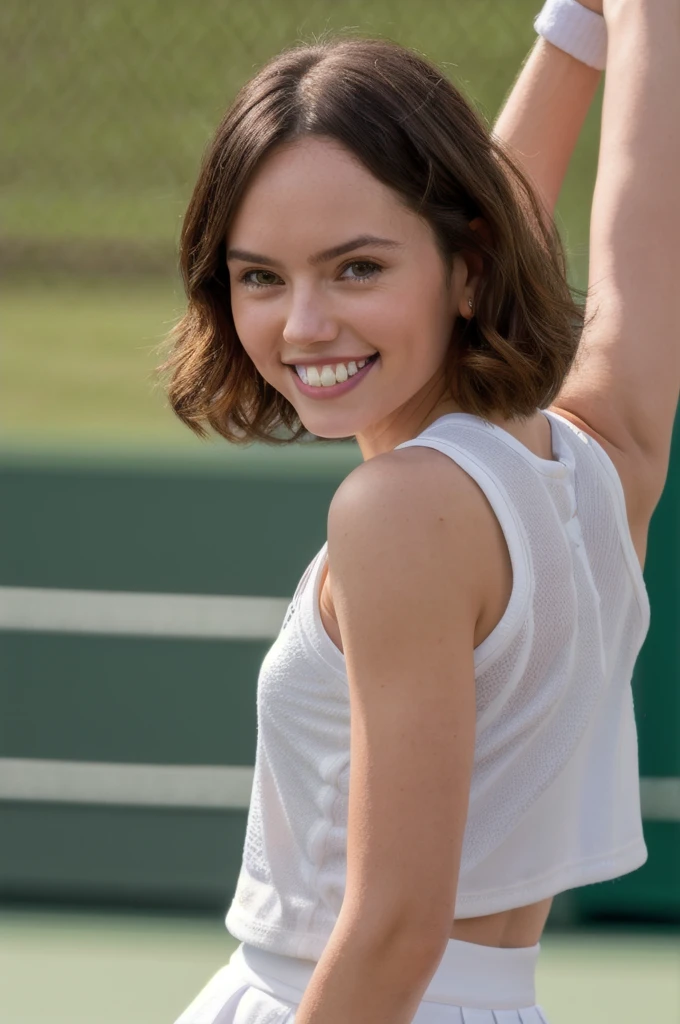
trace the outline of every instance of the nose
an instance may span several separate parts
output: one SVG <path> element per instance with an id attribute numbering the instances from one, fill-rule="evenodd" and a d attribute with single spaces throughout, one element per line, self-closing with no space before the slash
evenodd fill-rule
<path id="1" fill-rule="evenodd" d="M 303 290 L 296 290 L 292 295 L 283 332 L 284 341 L 290 346 L 300 348 L 312 345 L 317 342 L 329 342 L 336 339 L 338 332 L 338 324 L 322 294 L 310 287 Z"/>

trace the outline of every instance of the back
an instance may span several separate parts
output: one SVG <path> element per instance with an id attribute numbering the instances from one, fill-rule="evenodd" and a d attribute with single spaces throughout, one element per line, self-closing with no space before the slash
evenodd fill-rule
<path id="1" fill-rule="evenodd" d="M 506 537 L 513 570 L 512 594 L 500 623 L 475 651 L 476 739 L 468 816 L 464 835 L 455 917 L 474 917 L 532 903 L 570 887 L 623 874 L 646 860 L 640 817 L 637 747 L 630 683 L 634 664 L 649 624 L 649 603 L 627 526 L 622 488 L 612 462 L 595 440 L 558 415 L 549 411 L 556 461 L 541 460 L 503 429 L 466 413 L 446 414 L 403 447 L 422 445 L 440 450 L 461 466 L 483 489 Z M 226 925 L 237 939 L 276 952 L 315 959 L 321 955 L 341 907 L 345 887 L 350 735 L 349 689 L 344 656 L 325 632 L 319 610 L 319 588 L 326 557 L 325 544 L 304 574 L 279 635 L 263 663 L 258 683 L 258 748 L 242 868 Z"/>
<path id="2" fill-rule="evenodd" d="M 442 417 L 417 438 L 399 446 L 426 445 L 449 455 L 477 481 L 491 504 L 506 537 L 513 569 L 513 589 L 506 612 L 494 631 L 475 651 L 477 715 L 476 749 L 455 916 L 460 917 L 489 913 L 541 899 L 563 889 L 623 873 L 646 859 L 640 820 L 637 748 L 630 683 L 635 662 L 649 625 L 649 604 L 639 563 L 630 539 L 621 484 L 611 460 L 594 439 L 554 412 L 548 412 L 556 461 L 542 460 L 500 427 L 462 413 Z"/>

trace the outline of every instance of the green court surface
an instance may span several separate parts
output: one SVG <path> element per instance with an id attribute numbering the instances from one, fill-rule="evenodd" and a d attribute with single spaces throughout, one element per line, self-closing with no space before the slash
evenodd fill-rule
<path id="1" fill-rule="evenodd" d="M 0 1021 L 11 1024 L 171 1024 L 211 975 L 228 960 L 235 943 L 219 921 L 186 917 L 28 911 L 11 910 L 0 913 Z M 680 1019 L 680 934 L 627 931 L 547 934 L 543 938 L 536 993 L 552 1024 L 672 1024 Z"/>

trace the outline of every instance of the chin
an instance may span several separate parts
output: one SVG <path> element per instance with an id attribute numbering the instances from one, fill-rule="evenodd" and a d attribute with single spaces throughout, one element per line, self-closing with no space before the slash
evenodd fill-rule
<path id="1" fill-rule="evenodd" d="M 335 440 L 344 439 L 353 439 L 361 430 L 359 417 L 319 415 L 315 416 L 311 415 L 302 416 L 298 413 L 302 424 L 309 433 L 321 439 Z"/>
<path id="2" fill-rule="evenodd" d="M 335 428 L 328 427 L 318 424 L 307 424 L 303 422 L 303 425 L 310 434 L 322 440 L 337 440 L 346 439 L 353 440 L 357 433 L 357 429 L 348 427 L 344 428 L 339 427 Z"/>

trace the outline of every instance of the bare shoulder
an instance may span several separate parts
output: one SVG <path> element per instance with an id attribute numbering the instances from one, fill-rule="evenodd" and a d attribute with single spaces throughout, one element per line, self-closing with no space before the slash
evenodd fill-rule
<path id="1" fill-rule="evenodd" d="M 617 431 L 615 422 L 609 424 L 605 415 L 599 428 L 593 425 L 593 415 L 589 416 L 590 423 L 577 411 L 553 404 L 549 409 L 568 420 L 599 443 L 612 461 L 620 478 L 625 499 L 628 523 L 632 539 L 640 564 L 644 566 L 650 520 L 663 488 L 663 483 L 659 484 L 645 456 L 622 428 Z"/>
<path id="2" fill-rule="evenodd" d="M 452 460 L 438 451 L 422 446 L 394 451 L 375 457 L 359 466 L 348 475 L 336 491 L 329 510 L 329 528 L 343 527 L 355 532 L 365 528 L 373 532 L 378 525 L 393 532 L 397 538 L 413 532 L 413 528 L 442 523 L 462 525 L 470 520 L 471 528 L 480 509 L 487 504 L 483 491 L 471 477 Z"/>
<path id="3" fill-rule="evenodd" d="M 452 581 L 478 616 L 487 596 L 485 562 L 496 550 L 490 540 L 499 529 L 496 518 L 481 488 L 462 468 L 441 452 L 423 447 L 413 447 L 386 453 L 360 465 L 344 480 L 334 495 L 328 514 L 329 573 L 333 576 L 333 593 L 336 604 L 344 581 L 350 590 L 361 585 L 363 591 L 372 586 L 367 580 L 377 573 L 384 584 L 406 585 L 428 595 L 449 602 L 452 594 L 447 594 Z"/>

